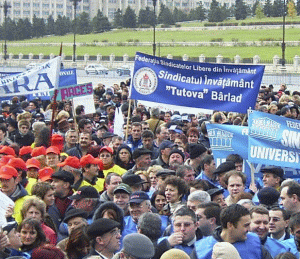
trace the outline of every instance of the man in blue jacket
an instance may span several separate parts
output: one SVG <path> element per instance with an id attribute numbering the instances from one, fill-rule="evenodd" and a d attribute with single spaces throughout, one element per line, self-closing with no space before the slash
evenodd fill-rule
<path id="1" fill-rule="evenodd" d="M 232 244 L 237 250 L 239 254 L 242 259 L 270 259 L 272 258 L 268 251 L 261 245 L 259 237 L 253 233 L 248 233 L 251 220 L 250 213 L 247 208 L 237 204 L 233 204 L 222 210 L 220 217 L 221 221 L 221 228 L 216 229 L 212 236 L 209 236 L 200 240 L 195 242 L 195 248 L 190 257 L 193 259 L 211 259 L 212 255 L 213 246 L 218 242 L 228 242 Z"/>

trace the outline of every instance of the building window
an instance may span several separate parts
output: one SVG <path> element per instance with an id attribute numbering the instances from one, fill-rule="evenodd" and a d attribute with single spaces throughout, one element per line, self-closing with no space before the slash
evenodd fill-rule
<path id="1" fill-rule="evenodd" d="M 23 3 L 23 7 L 30 7 L 30 3 Z"/>
<path id="2" fill-rule="evenodd" d="M 49 4 L 43 4 L 42 7 L 45 8 L 49 8 Z"/>
<path id="3" fill-rule="evenodd" d="M 14 7 L 20 7 L 20 3 L 18 2 L 14 2 Z"/>
<path id="4" fill-rule="evenodd" d="M 14 11 L 15 16 L 16 15 L 20 15 L 20 11 Z"/>

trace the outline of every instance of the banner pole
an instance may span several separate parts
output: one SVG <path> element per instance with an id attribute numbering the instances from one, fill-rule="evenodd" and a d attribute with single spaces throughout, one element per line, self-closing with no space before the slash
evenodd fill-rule
<path id="1" fill-rule="evenodd" d="M 250 162 L 247 164 L 249 164 L 251 172 L 251 184 L 254 185 L 255 185 L 255 174 L 254 176 L 255 172 L 255 169 L 253 165 L 254 164 Z"/>
<path id="2" fill-rule="evenodd" d="M 56 114 L 57 103 L 56 98 L 57 100 L 58 89 L 55 89 L 54 92 L 52 107 L 52 115 L 50 129 L 50 135 L 49 144 L 52 145 L 52 134 L 54 127 L 55 114 Z"/>
<path id="3" fill-rule="evenodd" d="M 125 141 L 127 141 L 128 137 L 128 130 L 130 117 L 131 111 L 131 107 L 132 99 L 129 99 L 128 116 L 127 114 L 127 125 L 125 135 Z"/>
<path id="4" fill-rule="evenodd" d="M 72 105 L 73 115 L 73 119 L 75 124 L 75 128 L 76 134 L 78 137 L 79 139 L 79 134 L 77 122 L 75 110 L 73 98 L 72 100 Z"/>

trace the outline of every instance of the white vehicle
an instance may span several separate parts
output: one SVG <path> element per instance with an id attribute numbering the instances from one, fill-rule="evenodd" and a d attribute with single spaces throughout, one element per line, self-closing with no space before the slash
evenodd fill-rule
<path id="1" fill-rule="evenodd" d="M 28 63 L 30 64 L 26 65 L 26 70 L 29 70 L 37 67 L 39 65 L 36 63 Z"/>
<path id="2" fill-rule="evenodd" d="M 108 74 L 108 69 L 102 65 L 100 64 L 91 64 L 85 67 L 86 74 Z"/>
<path id="3" fill-rule="evenodd" d="M 117 69 L 117 74 L 120 76 L 129 76 L 131 75 L 131 71 L 129 66 L 128 65 L 124 65 L 118 68 Z"/>

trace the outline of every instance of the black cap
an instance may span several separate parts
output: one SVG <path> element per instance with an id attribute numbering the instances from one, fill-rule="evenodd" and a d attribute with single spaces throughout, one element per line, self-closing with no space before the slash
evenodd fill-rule
<path id="1" fill-rule="evenodd" d="M 65 182 L 69 182 L 72 186 L 74 183 L 74 178 L 73 174 L 67 171 L 61 170 L 60 170 L 56 172 L 51 176 L 52 179 L 56 179 L 63 180 Z"/>
<path id="2" fill-rule="evenodd" d="M 218 195 L 224 193 L 224 189 L 214 188 L 212 189 L 207 190 L 207 193 L 210 195 L 211 199 L 212 201 L 213 199 L 216 195 Z"/>
<path id="3" fill-rule="evenodd" d="M 75 209 L 70 209 L 70 210 L 66 212 L 65 217 L 63 221 L 66 223 L 71 219 L 78 217 L 80 217 L 86 219 L 88 217 L 88 213 L 85 211 L 81 209 L 77 209 L 73 208 Z"/>
<path id="4" fill-rule="evenodd" d="M 111 138 L 115 136 L 116 135 L 110 132 L 105 132 L 103 135 L 102 139 L 104 139 Z"/>
<path id="5" fill-rule="evenodd" d="M 12 222 L 8 222 L 6 226 L 3 227 L 3 231 L 7 231 L 8 234 L 12 229 L 16 229 L 18 226 L 17 222 L 15 221 L 10 221 Z"/>
<path id="6" fill-rule="evenodd" d="M 114 189 L 113 194 L 121 192 L 126 193 L 130 195 L 132 192 L 132 191 L 129 185 L 125 184 L 126 183 L 122 183 L 120 184 Z"/>
<path id="7" fill-rule="evenodd" d="M 189 146 L 189 150 L 190 158 L 193 159 L 194 159 L 200 156 L 207 151 L 206 147 L 204 145 L 200 144 L 192 144 L 190 145 Z"/>
<path id="8" fill-rule="evenodd" d="M 261 169 L 262 174 L 263 173 L 271 173 L 283 179 L 284 177 L 284 171 L 281 167 L 273 166 L 267 166 Z"/>
<path id="9" fill-rule="evenodd" d="M 164 140 L 159 147 L 159 149 L 160 151 L 165 149 L 166 148 L 172 148 L 174 145 L 175 144 L 170 141 L 166 140 Z"/>
<path id="10" fill-rule="evenodd" d="M 174 170 L 166 169 L 162 169 L 158 171 L 156 175 L 156 177 L 166 177 L 171 175 L 175 175 L 176 174 Z"/>
<path id="11" fill-rule="evenodd" d="M 228 162 L 225 162 L 219 165 L 215 171 L 214 170 L 214 174 L 220 174 L 225 173 L 229 171 L 233 170 L 237 167 L 235 167 L 235 163 L 231 161 L 226 161 Z"/>
<path id="12" fill-rule="evenodd" d="M 260 190 L 257 194 L 257 196 L 261 204 L 267 205 L 271 205 L 278 202 L 279 196 L 280 198 L 280 194 L 275 188 L 269 187 L 264 187 L 264 188 Z"/>
<path id="13" fill-rule="evenodd" d="M 93 239 L 99 236 L 101 236 L 107 233 L 117 227 L 118 228 L 120 228 L 120 223 L 111 219 L 103 218 L 101 218 L 96 220 L 88 227 L 87 232 L 87 233 L 91 239 Z"/>
<path id="14" fill-rule="evenodd" d="M 143 184 L 144 182 L 139 175 L 131 174 L 126 174 L 128 175 L 124 175 L 122 178 L 123 183 L 124 183 L 130 186 L 138 185 L 139 184 Z"/>
<path id="15" fill-rule="evenodd" d="M 78 200 L 84 198 L 99 198 L 99 194 L 97 190 L 94 187 L 90 186 L 81 186 L 76 193 L 69 197 L 69 199 L 74 200 Z"/>
<path id="16" fill-rule="evenodd" d="M 142 202 L 146 200 L 150 200 L 150 199 L 146 192 L 140 191 L 139 191 L 132 193 L 132 195 L 130 197 L 129 203 L 136 203 L 140 204 Z"/>
<path id="17" fill-rule="evenodd" d="M 172 154 L 176 153 L 180 154 L 184 162 L 184 160 L 185 156 L 183 152 L 181 150 L 177 149 L 173 149 L 170 153 L 169 158 Z"/>
<path id="18" fill-rule="evenodd" d="M 152 151 L 148 149 L 144 148 L 138 148 L 134 150 L 133 153 L 133 159 L 136 159 L 143 155 L 152 154 Z"/>

